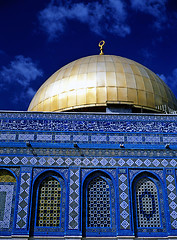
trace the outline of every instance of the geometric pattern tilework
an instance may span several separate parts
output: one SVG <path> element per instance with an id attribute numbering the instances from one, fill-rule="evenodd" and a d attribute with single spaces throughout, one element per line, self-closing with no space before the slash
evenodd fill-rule
<path id="1" fill-rule="evenodd" d="M 154 182 L 147 178 L 141 178 L 136 185 L 136 197 L 137 213 L 138 223 L 138 227 L 147 228 L 161 227 L 160 220 L 159 202 L 158 197 L 157 188 Z"/>
<path id="2" fill-rule="evenodd" d="M 95 177 L 97 178 L 92 179 L 88 186 L 88 197 L 87 202 L 88 200 L 87 213 L 88 214 L 87 221 L 87 226 L 90 227 L 111 227 L 111 218 L 110 199 L 110 188 L 108 184 L 104 179 L 100 177 Z"/>
<path id="3" fill-rule="evenodd" d="M 177 159 L 173 158 L 172 159 L 158 158 L 157 159 L 151 158 L 135 158 L 131 157 L 127 158 L 109 157 L 76 157 L 61 157 L 63 156 L 57 157 L 33 157 L 21 157 L 5 156 L 1 156 L 0 159 L 0 164 L 5 166 L 8 165 L 19 165 L 52 166 L 77 166 L 82 163 L 82 166 L 102 166 L 107 167 L 105 166 L 118 167 L 171 167 L 176 167 L 177 165 Z"/>
<path id="4" fill-rule="evenodd" d="M 129 197 L 128 188 L 127 173 L 121 173 L 121 171 L 119 170 L 123 170 L 125 169 L 119 169 L 118 179 L 119 185 L 119 200 L 120 218 L 120 228 L 123 229 L 130 229 L 130 221 L 129 204 Z"/>
<path id="5" fill-rule="evenodd" d="M 30 179 L 31 173 L 29 172 L 22 172 L 21 174 L 20 191 L 19 197 L 18 208 L 17 217 L 16 228 L 26 228 L 27 223 L 28 205 L 29 196 L 30 186 Z"/>
<path id="6" fill-rule="evenodd" d="M 172 172 L 172 170 L 171 169 L 171 174 L 166 173 L 166 177 L 167 191 L 168 196 L 169 210 L 170 216 L 171 228 L 173 229 L 177 229 L 177 198 L 176 191 L 175 180 L 175 176 Z M 167 171 L 169 171 L 168 169 Z"/>
<path id="7" fill-rule="evenodd" d="M 0 185 L 0 198 L 1 196 L 0 203 L 0 228 L 9 228 L 10 225 L 11 211 L 13 197 L 14 185 Z"/>
<path id="8" fill-rule="evenodd" d="M 70 169 L 70 177 L 69 194 L 69 229 L 72 230 L 77 230 L 79 227 L 79 189 L 80 175 L 80 171 L 77 169 Z"/>

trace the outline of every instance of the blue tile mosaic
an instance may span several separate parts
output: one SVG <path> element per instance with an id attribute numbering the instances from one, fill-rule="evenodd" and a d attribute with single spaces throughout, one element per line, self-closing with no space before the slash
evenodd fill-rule
<path id="1" fill-rule="evenodd" d="M 177 160 L 173 158 L 165 158 L 167 159 L 161 158 L 156 159 L 152 158 L 137 158 L 133 157 L 131 158 L 123 157 L 125 158 L 111 157 L 79 157 L 81 156 L 73 157 L 50 157 L 46 156 L 42 157 L 17 157 L 11 156 L 7 157 L 5 156 L 1 156 L 0 160 L 0 164 L 3 166 L 13 165 L 16 166 L 21 165 L 26 166 L 24 165 L 33 166 L 63 166 L 67 167 L 72 166 L 77 166 L 80 164 L 81 166 L 85 166 L 90 167 L 88 166 L 101 167 L 147 167 L 151 168 L 158 167 L 176 167 L 177 165 Z"/>
<path id="2" fill-rule="evenodd" d="M 27 222 L 27 216 L 29 207 L 28 204 L 29 199 L 30 183 L 31 172 L 22 172 L 21 175 L 20 188 L 20 192 L 18 204 L 18 211 L 17 215 L 16 228 L 22 228 L 20 229 L 26 228 Z"/>
<path id="3" fill-rule="evenodd" d="M 64 201 L 62 204 L 62 218 L 63 224 L 61 229 L 46 230 L 50 233 L 55 234 L 64 233 L 66 224 L 66 232 L 81 235 L 81 224 L 84 220 L 81 214 L 81 198 L 80 193 L 85 190 L 82 189 L 82 183 L 87 174 L 94 172 L 108 176 L 111 192 L 110 217 L 111 219 L 109 229 L 112 223 L 113 229 L 105 230 L 101 230 L 101 234 L 107 236 L 111 233 L 122 235 L 126 233 L 133 235 L 133 223 L 131 223 L 132 209 L 131 190 L 129 186 L 129 180 L 132 182 L 135 175 L 144 171 L 153 173 L 163 183 L 165 179 L 163 169 L 168 168 L 168 173 L 166 170 L 166 181 L 167 191 L 160 181 L 156 183 L 160 198 L 159 212 L 161 215 L 163 229 L 159 230 L 159 224 L 153 232 L 155 237 L 157 233 L 167 233 L 165 215 L 170 219 L 170 228 L 167 232 L 172 233 L 171 230 L 177 231 L 177 210 L 176 177 L 173 170 L 177 165 L 177 155 L 176 151 L 177 145 L 177 116 L 170 115 L 116 114 L 89 114 L 63 113 L 59 114 L 39 113 L 24 113 L 0 113 L 0 124 L 1 128 L 0 139 L 2 146 L 0 149 L 0 164 L 4 167 L 10 166 L 14 168 L 18 176 L 21 167 L 23 169 L 20 179 L 19 200 L 18 198 L 16 229 L 27 233 L 29 204 L 30 184 L 30 179 L 35 178 L 47 170 L 56 172 L 62 176 L 62 186 L 66 185 L 63 191 Z M 145 197 L 149 198 L 149 202 L 155 202 L 151 193 L 146 189 L 140 193 L 140 206 Z M 91 226 L 86 232 L 89 236 L 100 236 L 99 231 Z M 141 213 L 147 220 L 154 216 L 154 207 L 151 212 L 141 211 Z M 37 234 L 42 235 L 45 231 L 36 226 L 35 230 Z M 165 194 L 168 195 L 168 207 L 163 204 Z M 142 229 L 138 232 L 147 236 L 149 229 Z M 0 214 L 0 224 L 3 225 L 2 221 L 3 210 Z M 169 149 L 164 146 L 168 143 L 171 145 Z M 27 147 L 26 142 L 30 142 L 31 147 Z M 4 199 L 2 195 L 2 205 L 5 206 Z M 33 172 L 31 176 L 31 170 L 33 167 Z M 169 212 L 165 211 L 169 208 Z"/>
<path id="4" fill-rule="evenodd" d="M 78 229 L 79 225 L 79 209 L 80 211 L 79 204 L 79 194 L 80 176 L 80 170 L 78 169 L 70 169 L 70 173 L 69 194 L 69 229 L 71 230 L 75 229 L 74 230 Z"/>
<path id="5" fill-rule="evenodd" d="M 124 174 L 122 173 L 118 175 L 119 193 L 119 202 L 120 220 L 120 228 L 123 229 L 130 229 L 130 220 L 129 203 L 129 199 L 128 182 L 128 177 L 127 173 Z"/>
<path id="6" fill-rule="evenodd" d="M 175 176 L 174 174 L 170 174 L 166 173 L 166 182 L 167 186 L 168 200 L 170 215 L 171 228 L 173 229 L 177 229 L 177 196 L 176 191 Z"/>

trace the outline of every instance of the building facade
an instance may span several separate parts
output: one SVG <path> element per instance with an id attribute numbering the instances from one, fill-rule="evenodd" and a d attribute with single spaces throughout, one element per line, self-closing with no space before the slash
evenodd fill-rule
<path id="1" fill-rule="evenodd" d="M 64 80 L 63 69 L 52 76 L 52 83 L 45 83 L 34 98 L 32 105 L 35 109 L 28 112 L 0 112 L 0 135 L 0 239 L 145 239 L 177 239 L 177 153 L 177 116 L 173 114 L 163 114 L 164 110 L 176 110 L 176 100 L 174 95 L 169 95 L 170 91 L 162 82 L 149 74 L 151 81 L 146 79 L 149 72 L 143 72 L 144 67 L 136 67 L 130 59 L 126 64 L 122 58 L 118 65 L 123 64 L 124 75 L 117 74 L 117 70 L 107 71 L 105 86 L 100 90 L 96 84 L 96 92 L 107 92 L 107 97 L 101 98 L 93 94 L 88 96 L 90 85 L 84 86 L 86 97 L 86 102 L 85 106 L 77 100 L 80 85 L 74 84 L 77 89 L 75 104 L 71 105 L 74 89 L 66 89 L 56 97 L 54 87 L 51 91 L 49 84 L 58 85 L 57 80 Z M 72 72 L 71 67 L 76 72 L 78 81 L 80 74 L 90 73 L 88 69 L 83 72 L 82 67 L 86 68 L 85 64 L 93 63 L 93 57 L 88 57 L 76 63 L 82 71 L 78 72 L 73 63 L 64 69 L 66 75 Z M 109 68 L 107 62 L 103 56 L 98 56 L 96 74 L 103 71 L 104 66 L 100 62 L 105 63 L 105 68 Z M 110 89 L 114 79 L 115 74 L 121 83 L 123 77 L 127 81 L 124 87 L 120 87 L 118 83 Z M 130 70 L 127 64 L 136 72 L 131 73 L 135 80 L 136 90 L 129 81 L 130 76 L 125 72 Z M 56 99 L 64 97 L 64 92 L 67 96 L 67 101 L 61 100 L 62 104 L 54 104 Z M 52 108 L 59 107 L 62 112 L 52 112 Z M 118 93 L 126 91 L 128 100 L 124 101 L 125 96 Z M 83 112 L 64 112 L 72 109 Z M 100 77 L 96 77 L 96 82 L 100 82 Z M 138 82 L 141 77 L 144 84 Z M 112 94 L 117 89 L 117 95 Z M 142 97 L 141 90 L 146 98 Z M 161 93 L 156 94 L 155 89 Z M 149 92 L 151 87 L 154 92 Z M 139 112 L 135 114 L 135 108 Z M 136 96 L 132 95 L 130 89 Z M 111 62 L 116 66 L 115 61 Z M 57 74 L 62 75 L 61 79 Z"/>

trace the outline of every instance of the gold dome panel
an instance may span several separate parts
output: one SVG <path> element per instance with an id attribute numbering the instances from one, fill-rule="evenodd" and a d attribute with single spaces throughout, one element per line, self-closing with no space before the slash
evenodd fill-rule
<path id="1" fill-rule="evenodd" d="M 76 60 L 63 67 L 56 72 L 41 86 L 33 98 L 29 106 L 28 111 L 58 112 L 91 107 L 107 106 L 107 104 L 127 104 L 146 109 L 163 111 L 166 109 L 177 110 L 177 101 L 173 93 L 163 81 L 155 74 L 150 70 L 136 62 L 122 57 L 110 55 L 99 55 L 97 56 L 90 56 Z"/>

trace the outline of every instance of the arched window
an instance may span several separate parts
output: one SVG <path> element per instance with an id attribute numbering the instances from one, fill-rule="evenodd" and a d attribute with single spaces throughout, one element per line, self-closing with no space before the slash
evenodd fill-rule
<path id="1" fill-rule="evenodd" d="M 5 231 L 11 232 L 12 228 L 13 216 L 14 209 L 12 207 L 15 201 L 15 193 L 14 195 L 16 188 L 16 179 L 13 174 L 9 171 L 5 169 L 1 169 L 0 172 L 0 230 L 2 229 L 6 229 Z"/>
<path id="2" fill-rule="evenodd" d="M 149 236 L 151 233 L 151 236 L 157 236 L 162 233 L 166 231 L 166 227 L 165 210 L 163 198 L 164 198 L 163 194 L 162 187 L 160 180 L 154 175 L 152 173 L 146 172 L 142 172 L 134 179 L 133 184 L 133 202 L 134 216 L 133 216 L 135 231 L 135 235 L 138 236 Z"/>
<path id="3" fill-rule="evenodd" d="M 111 227 L 111 218 L 110 213 L 111 209 L 110 202 L 110 188 L 108 184 L 104 179 L 100 177 L 95 177 L 97 178 L 92 179 L 89 184 L 88 186 L 87 199 L 88 202 L 87 207 L 87 215 L 88 213 L 87 222 L 87 226 L 90 227 L 96 227 L 94 228 L 100 227 L 104 228 L 107 227 Z"/>
<path id="4" fill-rule="evenodd" d="M 56 227 L 60 225 L 60 218 L 61 198 L 61 187 L 59 181 L 52 177 L 48 177 L 44 179 L 40 185 L 39 190 L 38 200 L 37 219 L 37 223 L 36 225 L 40 227 Z"/>
<path id="5" fill-rule="evenodd" d="M 157 188 L 154 182 L 148 178 L 142 178 L 137 182 L 136 187 L 136 207 L 138 222 L 138 227 L 149 228 L 156 228 L 161 227 L 160 214 L 159 206 L 159 202 Z"/>
<path id="6" fill-rule="evenodd" d="M 116 236 L 116 215 L 115 205 L 116 197 L 113 181 L 108 174 L 101 171 L 94 171 L 88 175 L 84 182 L 83 189 L 83 196 L 82 219 L 82 233 L 84 237 L 87 236 L 93 237 L 98 236 L 107 236 L 108 234 L 112 236 Z"/>
<path id="7" fill-rule="evenodd" d="M 63 177 L 58 172 L 54 171 L 45 171 L 38 176 L 34 182 L 33 186 L 32 201 L 32 207 L 30 225 L 30 236 L 38 235 L 43 236 L 55 235 L 56 236 L 64 236 L 66 229 L 66 215 L 67 217 L 66 208 L 66 185 Z"/>

